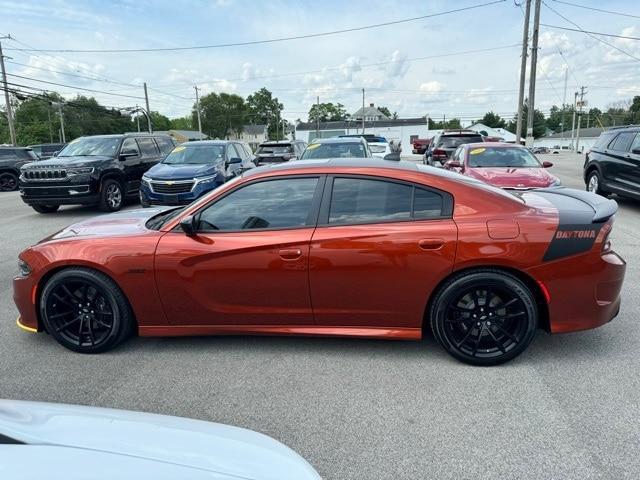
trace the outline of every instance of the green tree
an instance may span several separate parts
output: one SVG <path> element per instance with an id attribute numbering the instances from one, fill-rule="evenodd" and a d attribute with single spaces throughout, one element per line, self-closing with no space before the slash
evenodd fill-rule
<path id="1" fill-rule="evenodd" d="M 485 113 L 485 114 L 479 122 L 491 128 L 505 128 L 506 124 L 505 120 L 498 115 L 492 111 Z"/>
<path id="2" fill-rule="evenodd" d="M 376 108 L 383 114 L 389 118 L 393 118 L 391 117 L 393 116 L 390 110 L 385 106 L 380 106 Z"/>
<path id="3" fill-rule="evenodd" d="M 222 139 L 227 138 L 232 131 L 241 132 L 245 123 L 247 115 L 247 107 L 243 98 L 235 94 L 221 93 L 211 93 L 204 96 L 200 99 L 200 109 L 202 126 L 203 132 L 213 138 L 218 138 Z M 194 105 L 192 116 L 192 124 L 197 126 L 197 117 L 196 106 Z"/>
<path id="4" fill-rule="evenodd" d="M 561 107 L 554 105 L 550 108 L 550 113 L 546 120 L 546 127 L 555 132 L 566 131 L 571 130 L 571 124 L 573 115 L 574 107 L 573 105 L 565 105 Z M 564 122 L 564 126 L 562 126 L 563 120 Z"/>
<path id="5" fill-rule="evenodd" d="M 193 130 L 192 123 L 192 118 L 189 116 L 182 117 L 176 118 L 170 120 L 170 129 L 181 130 Z M 196 124 L 197 126 L 197 119 Z"/>
<path id="6" fill-rule="evenodd" d="M 536 138 L 542 137 L 545 133 L 547 128 L 545 116 L 541 111 L 534 109 L 533 130 L 533 137 Z M 522 138 L 526 137 L 528 113 L 528 108 L 526 104 L 523 107 Z M 509 132 L 516 133 L 516 117 L 514 114 L 514 118 L 507 123 L 506 128 Z"/>
<path id="7" fill-rule="evenodd" d="M 318 120 L 323 121 L 336 121 L 345 120 L 347 116 L 346 108 L 340 103 L 334 104 L 329 102 L 327 103 L 313 104 L 308 113 L 308 122 L 314 122 Z"/>
<path id="8" fill-rule="evenodd" d="M 253 124 L 267 124 L 269 138 L 278 140 L 282 138 L 282 126 L 280 122 L 284 106 L 272 94 L 269 90 L 263 87 L 247 97 L 246 102 L 248 114 L 248 121 Z"/>
<path id="9" fill-rule="evenodd" d="M 445 121 L 436 121 L 432 119 L 429 120 L 429 129 L 435 130 L 444 129 L 461 129 L 461 121 L 457 118 L 453 118 Z"/>
<path id="10" fill-rule="evenodd" d="M 165 131 L 171 129 L 171 120 L 167 117 L 163 115 L 156 111 L 151 111 L 150 116 L 153 130 L 156 131 L 156 130 Z"/>

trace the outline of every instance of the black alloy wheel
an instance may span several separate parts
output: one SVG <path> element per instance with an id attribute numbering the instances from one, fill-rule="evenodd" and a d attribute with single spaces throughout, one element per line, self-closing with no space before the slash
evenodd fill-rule
<path id="1" fill-rule="evenodd" d="M 444 285 L 435 298 L 431 310 L 431 324 L 434 335 L 440 344 L 454 357 L 466 363 L 474 365 L 496 365 L 512 359 L 524 351 L 533 339 L 537 327 L 538 315 L 536 302 L 528 287 L 515 276 L 501 271 L 485 270 L 461 275 L 453 278 Z"/>
<path id="2" fill-rule="evenodd" d="M 18 187 L 18 176 L 14 173 L 4 171 L 6 172 L 0 172 L 0 191 L 15 191 Z"/>
<path id="3" fill-rule="evenodd" d="M 114 281 L 100 272 L 83 268 L 69 268 L 54 274 L 47 283 L 40 298 L 40 313 L 46 330 L 63 346 L 74 351 L 84 353 L 98 353 L 112 348 L 121 342 L 131 333 L 134 324 L 131 310 L 125 297 Z"/>
<path id="4" fill-rule="evenodd" d="M 124 198 L 123 190 L 121 184 L 117 180 L 111 179 L 105 179 L 101 185 L 99 206 L 102 211 L 113 212 L 120 210 L 123 204 Z"/>

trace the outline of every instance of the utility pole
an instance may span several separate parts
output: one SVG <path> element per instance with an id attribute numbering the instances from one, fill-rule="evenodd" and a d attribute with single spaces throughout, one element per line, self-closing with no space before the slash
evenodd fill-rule
<path id="1" fill-rule="evenodd" d="M 580 90 L 581 90 L 580 95 L 580 100 L 579 107 L 580 109 L 578 113 L 578 120 L 576 136 L 576 153 L 580 153 L 579 152 L 580 130 L 582 114 L 582 111 L 584 103 L 584 99 L 583 99 L 585 92 L 586 87 L 581 85 Z"/>
<path id="2" fill-rule="evenodd" d="M 65 134 L 64 121 L 63 111 L 62 108 L 63 104 L 62 102 L 50 102 L 51 105 L 57 107 L 60 119 L 61 135 L 61 139 L 62 143 L 66 143 L 66 138 Z"/>
<path id="3" fill-rule="evenodd" d="M 2 78 L 3 86 L 5 97 L 6 111 L 8 123 L 9 125 L 10 139 L 13 146 L 17 146 L 17 142 L 15 129 L 12 108 L 10 101 L 10 96 L 7 84 L 5 64 L 4 63 L 4 54 L 3 56 L 1 41 L 0 44 L 0 66 L 2 70 Z M 4 36 L 0 38 L 0 39 L 11 38 L 10 36 Z"/>
<path id="4" fill-rule="evenodd" d="M 199 133 L 202 134 L 201 116 L 199 98 L 199 90 L 197 86 L 194 86 L 196 99 L 196 105 L 197 113 L 198 127 Z"/>
<path id="5" fill-rule="evenodd" d="M 139 107 L 136 103 L 136 109 L 137 113 L 136 116 L 137 130 L 139 134 L 140 132 L 140 124 L 139 115 L 140 115 L 139 111 Z"/>
<path id="6" fill-rule="evenodd" d="M 572 129 L 571 146 L 571 150 L 574 150 L 575 129 L 576 114 L 577 100 L 578 92 L 574 92 L 573 114 L 572 123 Z"/>
<path id="7" fill-rule="evenodd" d="M 564 89 L 562 109 L 561 140 L 561 150 L 564 146 L 564 143 L 565 139 L 564 135 L 565 127 L 565 121 L 566 99 L 567 86 L 568 74 L 568 70 L 569 69 L 565 68 L 565 74 Z"/>
<path id="8" fill-rule="evenodd" d="M 362 134 L 366 133 L 365 132 L 365 90 L 363 87 L 362 92 Z"/>
<path id="9" fill-rule="evenodd" d="M 517 126 L 516 127 L 516 144 L 520 144 L 522 133 L 522 120 L 524 97 L 526 70 L 526 64 L 528 48 L 528 38 L 530 14 L 531 0 L 526 0 L 522 45 L 519 92 L 518 101 Z"/>
<path id="10" fill-rule="evenodd" d="M 320 137 L 319 136 L 319 127 L 320 119 L 319 100 L 319 96 L 317 96 L 317 100 L 316 107 L 317 105 L 316 120 L 316 138 Z"/>
<path id="11" fill-rule="evenodd" d="M 533 146 L 533 126 L 535 107 L 535 94 L 536 74 L 538 42 L 540 16 L 541 0 L 536 0 L 535 3 L 534 22 L 532 40 L 532 46 L 529 91 L 528 106 L 527 131 L 525 143 L 526 146 Z"/>
<path id="12" fill-rule="evenodd" d="M 147 85 L 145 81 L 143 85 L 144 87 L 145 102 L 146 104 L 147 117 L 148 129 L 148 133 L 152 133 L 152 126 L 150 117 L 149 98 L 148 100 Z"/>

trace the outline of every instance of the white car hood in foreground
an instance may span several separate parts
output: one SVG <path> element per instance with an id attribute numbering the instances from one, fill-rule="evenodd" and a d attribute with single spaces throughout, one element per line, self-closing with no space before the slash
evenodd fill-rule
<path id="1" fill-rule="evenodd" d="M 213 423 L 176 417 L 101 408 L 32 402 L 0 400 L 0 434 L 25 444 L 2 444 L 0 436 L 0 479 L 103 479 L 126 478 L 145 479 L 286 480 L 316 480 L 321 478 L 306 461 L 291 449 L 267 436 L 240 428 Z"/>

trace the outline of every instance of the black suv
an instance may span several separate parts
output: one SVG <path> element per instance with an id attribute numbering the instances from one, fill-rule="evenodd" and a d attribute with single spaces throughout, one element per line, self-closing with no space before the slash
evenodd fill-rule
<path id="1" fill-rule="evenodd" d="M 27 148 L 31 148 L 38 157 L 43 160 L 53 157 L 56 153 L 60 151 L 64 148 L 66 144 L 62 143 L 51 143 L 47 144 L 43 144 L 31 145 Z"/>
<path id="2" fill-rule="evenodd" d="M 167 135 L 137 133 L 133 134 L 105 135 L 81 137 L 71 142 L 53 158 L 27 164 L 22 167 L 19 185 L 23 201 L 40 213 L 53 213 L 63 204 L 75 204 L 98 205 L 102 211 L 116 211 L 120 209 L 126 196 L 137 197 L 142 176 L 147 170 L 165 157 L 175 146 L 175 141 Z"/>
<path id="3" fill-rule="evenodd" d="M 423 163 L 430 165 L 444 164 L 451 156 L 458 146 L 469 143 L 476 143 L 483 142 L 482 135 L 472 130 L 444 130 L 433 138 L 428 146 L 423 159 Z"/>
<path id="4" fill-rule="evenodd" d="M 254 163 L 258 166 L 265 165 L 265 164 L 285 162 L 291 160 L 295 160 L 300 158 L 306 147 L 306 143 L 300 140 L 293 140 L 291 141 L 269 141 L 261 143 L 255 153 Z"/>
<path id="5" fill-rule="evenodd" d="M 591 192 L 606 196 L 609 192 L 640 199 L 640 125 L 633 126 L 617 127 L 602 132 L 595 144 L 586 154 L 583 172 L 586 189 Z"/>
<path id="6" fill-rule="evenodd" d="M 20 173 L 20 169 L 24 164 L 39 160 L 38 158 L 30 148 L 18 147 L 10 147 L 0 146 L 0 191 L 12 191 L 18 189 L 18 180 Z"/>

